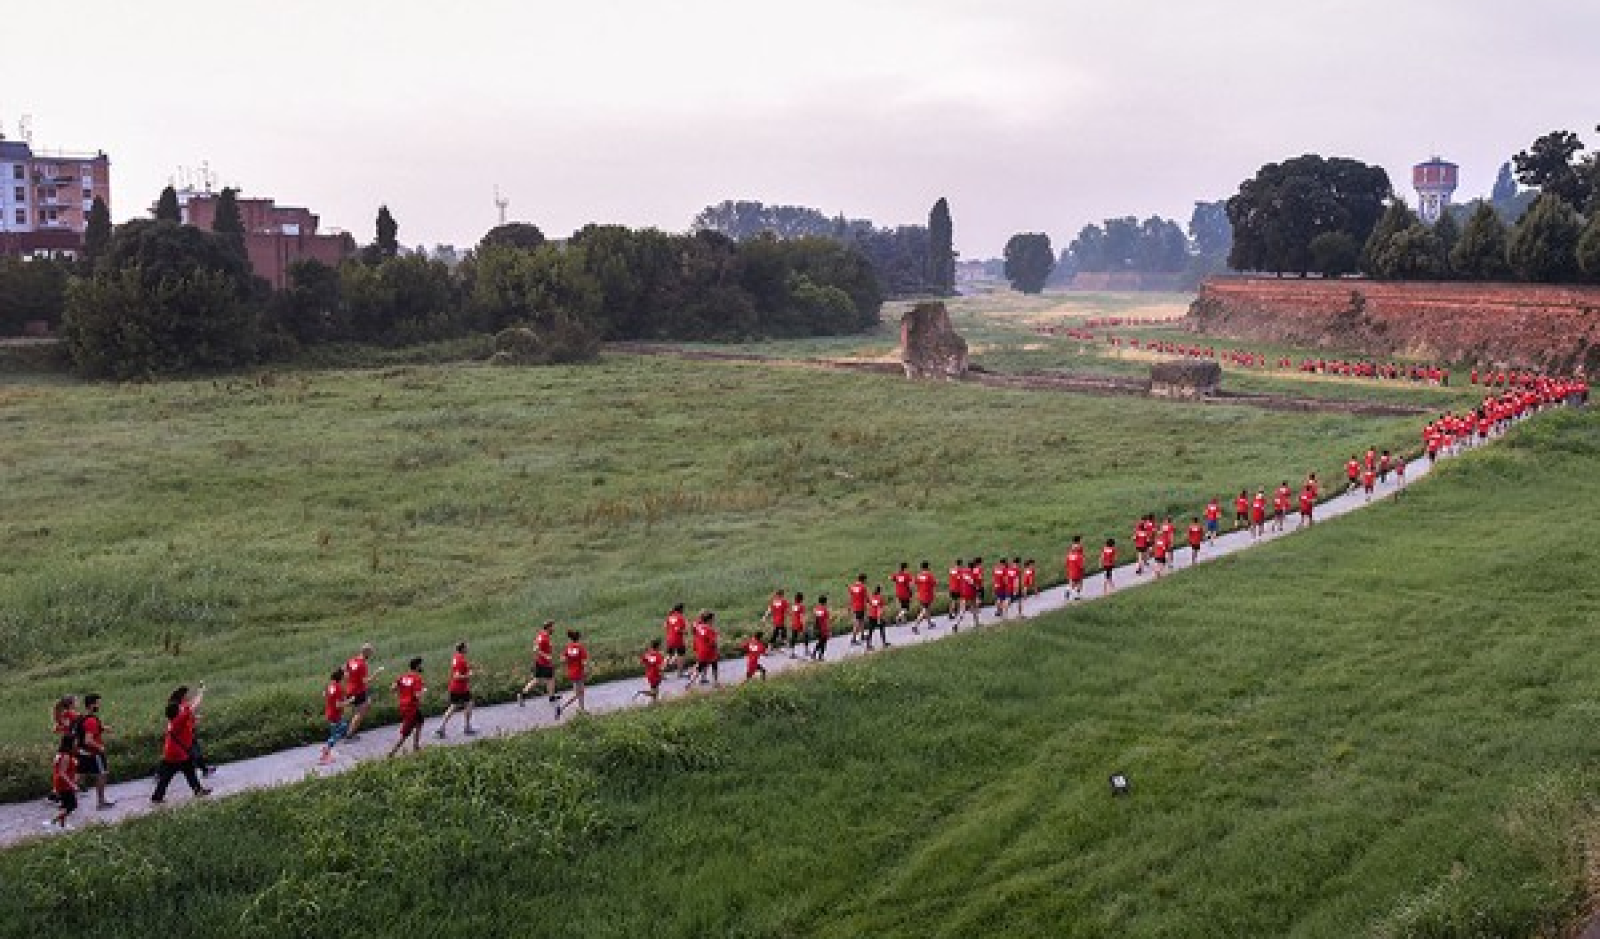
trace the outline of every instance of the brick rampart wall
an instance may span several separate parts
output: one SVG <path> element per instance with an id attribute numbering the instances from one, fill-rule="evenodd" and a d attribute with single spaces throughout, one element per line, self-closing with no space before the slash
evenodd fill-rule
<path id="1" fill-rule="evenodd" d="M 1584 365 L 1590 373 L 1600 369 L 1600 287 L 1438 282 L 1378 282 L 1359 279 L 1313 279 L 1230 276 L 1207 279 L 1185 322 L 1192 331 L 1218 336 L 1360 352 L 1373 357 L 1400 355 L 1445 362 L 1466 362 L 1567 372 Z"/>

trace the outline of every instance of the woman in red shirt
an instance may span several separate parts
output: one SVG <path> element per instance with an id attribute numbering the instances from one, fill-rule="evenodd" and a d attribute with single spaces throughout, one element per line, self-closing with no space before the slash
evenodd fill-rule
<path id="1" fill-rule="evenodd" d="M 162 803 L 173 776 L 181 772 L 196 797 L 209 795 L 211 790 L 202 786 L 196 776 L 195 747 L 195 729 L 198 709 L 203 701 L 205 686 L 202 682 L 191 700 L 187 686 L 180 686 L 171 693 L 165 711 L 168 721 L 164 737 L 162 760 L 157 773 L 157 786 L 150 799 L 154 803 Z"/>
<path id="2" fill-rule="evenodd" d="M 52 789 L 59 807 L 54 817 L 45 823 L 45 827 L 66 829 L 68 817 L 77 809 L 77 772 L 76 747 L 71 736 L 63 736 L 60 740 L 52 768 Z"/>

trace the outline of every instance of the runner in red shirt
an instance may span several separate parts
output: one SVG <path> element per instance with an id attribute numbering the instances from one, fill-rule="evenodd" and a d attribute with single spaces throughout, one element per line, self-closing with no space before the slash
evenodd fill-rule
<path id="1" fill-rule="evenodd" d="M 898 571 L 893 574 L 891 578 L 898 609 L 895 620 L 897 624 L 904 624 L 908 619 L 912 602 L 912 594 L 914 577 L 910 571 L 908 562 L 901 562 Z"/>
<path id="2" fill-rule="evenodd" d="M 1405 485 L 1406 458 L 1402 453 L 1395 454 L 1394 469 L 1396 475 L 1394 499 L 1398 500 Z"/>
<path id="3" fill-rule="evenodd" d="M 1205 517 L 1207 540 L 1215 541 L 1220 523 L 1221 510 L 1219 500 L 1214 496 L 1208 503 L 1205 510 Z"/>
<path id="4" fill-rule="evenodd" d="M 340 740 L 344 738 L 349 726 L 345 719 L 345 706 L 351 700 L 347 694 L 344 686 L 345 672 L 341 667 L 330 674 L 330 679 L 324 690 L 324 713 L 328 728 L 327 738 L 319 758 L 319 764 L 330 764 L 334 759 L 333 749 Z"/>
<path id="5" fill-rule="evenodd" d="M 849 608 L 852 615 L 852 628 L 850 645 L 858 645 L 865 627 L 867 596 L 866 573 L 860 573 L 855 581 L 848 586 L 848 596 Z"/>
<path id="6" fill-rule="evenodd" d="M 996 561 L 992 569 L 991 576 L 992 593 L 995 599 L 995 613 L 997 619 L 1003 620 L 1010 602 L 1010 592 L 1009 569 L 1006 559 L 1002 554 Z"/>
<path id="7" fill-rule="evenodd" d="M 1375 467 L 1369 466 L 1362 470 L 1362 484 L 1365 495 L 1365 501 L 1370 503 L 1376 484 L 1376 471 Z"/>
<path id="8" fill-rule="evenodd" d="M 542 680 L 545 684 L 547 700 L 552 704 L 559 700 L 556 690 L 553 656 L 553 635 L 554 621 L 546 620 L 535 637 L 532 678 L 522 687 L 517 696 L 518 707 L 525 706 L 525 699 L 538 685 Z"/>
<path id="9" fill-rule="evenodd" d="M 476 736 L 476 731 L 472 726 L 473 701 L 470 686 L 472 669 L 466 655 L 468 643 L 461 641 L 456 644 L 451 663 L 447 689 L 449 704 L 441 719 L 440 725 L 435 731 L 435 736 L 440 739 L 445 738 L 450 719 L 457 713 L 462 713 L 464 726 L 463 733 L 467 736 Z"/>
<path id="10" fill-rule="evenodd" d="M 1251 502 L 1251 530 L 1252 538 L 1260 538 L 1264 533 L 1265 527 L 1266 499 L 1264 490 L 1258 490 Z"/>
<path id="11" fill-rule="evenodd" d="M 659 703 L 660 688 L 665 657 L 661 651 L 661 639 L 653 638 L 640 660 L 645 670 L 646 689 L 636 692 L 635 696 L 647 696 L 652 704 Z"/>
<path id="12" fill-rule="evenodd" d="M 109 776 L 104 737 L 105 727 L 99 715 L 101 698 L 99 694 L 91 693 L 84 696 L 85 713 L 79 718 L 76 737 L 78 768 L 78 774 L 85 790 L 92 786 L 97 794 L 97 811 L 113 808 L 116 803 L 106 798 L 105 790 Z"/>
<path id="13" fill-rule="evenodd" d="M 1141 519 L 1136 525 L 1134 532 L 1134 544 L 1137 560 L 1135 571 L 1135 575 L 1142 575 L 1146 567 L 1151 541 L 1150 535 L 1145 526 L 1145 519 Z"/>
<path id="14" fill-rule="evenodd" d="M 1393 458 L 1391 452 L 1385 448 L 1380 455 L 1378 468 L 1379 480 L 1381 482 L 1386 483 L 1393 466 Z"/>
<path id="15" fill-rule="evenodd" d="M 166 790 L 175 774 L 181 773 L 196 797 L 208 796 L 211 790 L 201 786 L 197 778 L 195 757 L 197 712 L 203 701 L 206 686 L 201 682 L 193 698 L 189 699 L 187 686 L 179 686 L 170 695 L 165 711 L 168 721 L 163 740 L 162 762 L 158 770 L 156 787 L 150 801 L 158 804 L 164 801 Z"/>
<path id="16" fill-rule="evenodd" d="M 1356 455 L 1352 454 L 1345 467 L 1347 476 L 1347 491 L 1353 491 L 1357 488 L 1360 468 L 1360 462 Z"/>
<path id="17" fill-rule="evenodd" d="M 1157 538 L 1153 546 L 1152 551 L 1155 578 L 1160 579 L 1164 574 L 1166 570 L 1168 554 L 1168 547 L 1165 538 Z"/>
<path id="18" fill-rule="evenodd" d="M 876 585 L 868 600 L 867 617 L 867 623 L 865 633 L 866 651 L 873 651 L 873 633 L 877 632 L 883 648 L 888 648 L 890 644 L 887 639 L 885 621 L 886 600 L 883 595 L 881 585 Z"/>
<path id="19" fill-rule="evenodd" d="M 965 570 L 961 586 L 963 617 L 968 613 L 973 617 L 974 627 L 980 626 L 981 602 L 981 566 L 975 566 Z M 959 630 L 959 621 L 952 629 Z"/>
<path id="20" fill-rule="evenodd" d="M 931 571 L 929 561 L 923 560 L 915 579 L 916 596 L 919 609 L 912 630 L 914 634 L 921 634 L 917 624 L 927 623 L 931 631 L 936 626 L 930 616 L 936 588 L 936 577 Z"/>
<path id="21" fill-rule="evenodd" d="M 719 634 L 714 624 L 715 614 L 710 611 L 701 611 L 693 628 L 693 641 L 695 660 L 695 666 L 687 681 L 691 686 L 698 677 L 700 684 L 705 684 L 708 671 L 714 688 L 720 688 L 719 663 Z"/>
<path id="22" fill-rule="evenodd" d="M 1307 485 L 1302 490 L 1299 497 L 1299 506 L 1300 518 L 1296 529 L 1314 524 L 1314 512 L 1316 501 L 1315 493 L 1311 486 Z"/>
<path id="23" fill-rule="evenodd" d="M 816 639 L 810 654 L 811 660 L 822 661 L 825 657 L 825 652 L 828 640 L 831 635 L 831 614 L 827 606 L 827 597 L 823 595 L 818 597 L 818 602 L 813 611 L 813 627 Z"/>
<path id="24" fill-rule="evenodd" d="M 581 639 L 581 632 L 569 629 L 566 634 L 569 641 L 562 652 L 567 677 L 572 687 L 572 694 L 565 700 L 558 700 L 554 707 L 556 720 L 560 719 L 566 707 L 576 704 L 579 713 L 586 713 L 585 691 L 587 681 L 589 654 Z"/>
<path id="25" fill-rule="evenodd" d="M 744 681 L 748 682 L 757 676 L 764 680 L 767 676 L 767 671 L 761 661 L 761 657 L 767 652 L 767 646 L 763 641 L 762 633 L 758 631 L 742 645 L 746 660 L 746 677 Z"/>
<path id="26" fill-rule="evenodd" d="M 1020 575 L 1020 582 L 1017 592 L 1016 600 L 1019 617 L 1025 617 L 1024 606 L 1024 598 L 1037 596 L 1037 577 L 1035 560 L 1029 557 L 1023 564 Z"/>
<path id="27" fill-rule="evenodd" d="M 1234 500 L 1235 510 L 1235 530 L 1245 527 L 1248 523 L 1250 502 L 1247 490 L 1241 490 L 1239 494 Z"/>
<path id="28" fill-rule="evenodd" d="M 1204 537 L 1204 531 L 1197 517 L 1192 517 L 1188 532 L 1188 542 L 1191 549 L 1191 564 L 1197 564 Z"/>
<path id="29" fill-rule="evenodd" d="M 1085 556 L 1081 535 L 1074 535 L 1065 560 L 1065 572 L 1068 593 L 1071 599 L 1078 600 L 1083 599 L 1083 587 L 1085 563 Z"/>
<path id="30" fill-rule="evenodd" d="M 789 640 L 788 617 L 788 605 L 783 589 L 776 590 L 763 615 L 763 620 L 771 625 L 771 644 L 774 649 L 787 641 L 792 650 L 792 640 Z"/>
<path id="31" fill-rule="evenodd" d="M 974 611 L 975 618 L 985 599 L 985 569 L 982 557 L 974 557 L 970 570 L 974 590 L 968 600 L 968 608 Z"/>
<path id="32" fill-rule="evenodd" d="M 392 758 L 401 750 L 409 737 L 413 744 L 413 752 L 419 751 L 423 724 L 421 703 L 427 689 L 422 675 L 423 661 L 422 657 L 415 657 L 408 662 L 408 671 L 397 678 L 391 687 L 396 695 L 401 721 L 399 738 L 387 755 Z"/>
<path id="33" fill-rule="evenodd" d="M 1104 584 L 1103 593 L 1108 593 L 1114 590 L 1114 570 L 1117 558 L 1117 549 L 1113 538 L 1108 538 L 1101 550 L 1100 561 L 1104 577 Z"/>
<path id="34" fill-rule="evenodd" d="M 1291 495 L 1291 489 L 1284 479 L 1274 494 L 1273 503 L 1273 525 L 1274 531 L 1283 531 L 1285 527 L 1286 515 L 1290 505 Z"/>
<path id="35" fill-rule="evenodd" d="M 345 678 L 345 689 L 352 706 L 352 711 L 348 729 L 344 739 L 349 742 L 355 742 L 359 736 L 359 731 L 370 708 L 369 664 L 375 651 L 372 643 L 363 643 L 357 654 L 348 659 L 344 666 Z M 381 665 L 376 671 L 383 671 Z"/>
<path id="36" fill-rule="evenodd" d="M 964 606 L 963 585 L 968 575 L 968 571 L 962 559 L 957 558 L 948 573 L 948 598 L 949 602 L 948 615 L 952 623 L 956 623 L 964 613 Z"/>
<path id="37" fill-rule="evenodd" d="M 790 607 L 791 639 L 789 649 L 789 658 L 796 658 L 794 648 L 796 644 L 801 645 L 805 655 L 809 657 L 811 651 L 806 622 L 807 607 L 802 593 L 796 592 Z"/>
<path id="38" fill-rule="evenodd" d="M 666 644 L 666 668 L 677 668 L 678 677 L 684 677 L 687 668 L 686 655 L 687 651 L 686 640 L 688 624 L 684 611 L 684 603 L 679 603 L 673 606 L 666 619 L 664 627 Z"/>
<path id="39" fill-rule="evenodd" d="M 62 735 L 52 765 L 52 792 L 58 805 L 56 815 L 44 824 L 46 828 L 68 829 L 68 818 L 77 808 L 77 788 L 78 766 L 75 743 L 70 735 Z M 189 772 L 192 777 L 192 767 Z"/>

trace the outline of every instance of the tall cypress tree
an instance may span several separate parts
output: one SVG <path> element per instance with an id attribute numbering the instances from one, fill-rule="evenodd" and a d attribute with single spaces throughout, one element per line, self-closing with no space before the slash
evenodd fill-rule
<path id="1" fill-rule="evenodd" d="M 1507 261 L 1507 230 L 1499 214 L 1491 204 L 1479 201 L 1449 255 L 1451 268 L 1460 276 L 1477 280 L 1493 280 L 1505 277 L 1509 272 Z"/>
<path id="2" fill-rule="evenodd" d="M 927 279 L 936 292 L 942 295 L 954 294 L 955 274 L 955 254 L 953 246 L 953 224 L 947 200 L 941 196 L 930 211 L 928 227 L 929 233 L 928 266 Z"/>
<path id="3" fill-rule="evenodd" d="M 212 229 L 229 248 L 243 257 L 246 253 L 245 237 L 246 231 L 237 200 L 237 190 L 231 187 L 225 187 L 218 196 Z"/>
<path id="4" fill-rule="evenodd" d="M 110 244 L 113 234 L 113 229 L 108 209 L 103 200 L 98 196 L 94 199 L 87 217 L 84 239 L 84 260 L 92 267 L 105 253 Z"/>
<path id="5" fill-rule="evenodd" d="M 379 258 L 394 258 L 398 253 L 398 243 L 397 239 L 398 225 L 386 205 L 381 205 L 376 220 L 376 237 L 375 244 Z"/>
<path id="6" fill-rule="evenodd" d="M 181 222 L 182 217 L 181 210 L 175 188 L 171 184 L 161 191 L 155 211 L 155 218 L 159 221 Z"/>

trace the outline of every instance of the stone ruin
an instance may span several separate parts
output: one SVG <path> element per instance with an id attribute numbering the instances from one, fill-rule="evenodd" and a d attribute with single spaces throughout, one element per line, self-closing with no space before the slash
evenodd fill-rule
<path id="1" fill-rule="evenodd" d="M 544 363 L 544 345 L 537 334 L 525 327 L 509 327 L 496 334 L 493 340 L 493 353 L 490 359 L 490 364 L 500 366 L 535 365 Z"/>
<path id="2" fill-rule="evenodd" d="M 953 329 L 945 304 L 941 302 L 925 302 L 917 304 L 901 318 L 901 359 L 907 377 L 913 379 L 940 378 L 950 380 L 960 379 L 968 370 L 968 345 L 965 339 Z"/>
<path id="3" fill-rule="evenodd" d="M 1220 391 L 1222 372 L 1221 366 L 1213 361 L 1190 359 L 1155 362 L 1151 367 L 1150 395 L 1159 397 L 1196 399 L 1214 396 Z"/>

